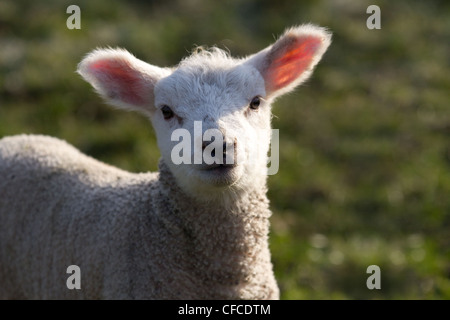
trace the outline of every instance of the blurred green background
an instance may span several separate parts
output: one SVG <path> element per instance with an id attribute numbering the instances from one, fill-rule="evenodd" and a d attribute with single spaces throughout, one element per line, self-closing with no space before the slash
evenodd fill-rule
<path id="1" fill-rule="evenodd" d="M 197 45 L 216 45 L 240 56 L 251 54 L 269 45 L 286 27 L 309 22 L 328 27 L 333 33 L 333 43 L 309 81 L 293 93 L 275 102 L 273 127 L 280 129 L 280 171 L 269 179 L 271 206 L 274 212 L 270 239 L 275 270 L 283 299 L 450 299 L 450 45 L 450 6 L 448 1 L 268 1 L 213 1 L 189 0 L 167 1 L 55 1 L 0 0 L 0 137 L 22 133 L 41 133 L 65 139 L 89 155 L 122 168 L 136 172 L 155 170 L 159 156 L 150 122 L 140 115 L 115 110 L 105 105 L 75 71 L 77 64 L 87 52 L 98 46 L 124 47 L 141 59 L 160 66 L 174 65 Z M 367 6 L 375 4 L 381 8 L 381 30 L 370 30 L 366 28 Z M 81 30 L 68 30 L 66 8 L 73 3 L 81 8 Z M 366 268 L 373 263 L 381 268 L 381 290 L 368 290 Z"/>

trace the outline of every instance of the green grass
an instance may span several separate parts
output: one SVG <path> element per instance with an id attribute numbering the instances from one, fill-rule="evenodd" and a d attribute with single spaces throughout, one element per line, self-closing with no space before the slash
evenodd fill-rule
<path id="1" fill-rule="evenodd" d="M 273 127 L 280 130 L 280 171 L 269 179 L 272 216 L 271 247 L 275 271 L 284 299 L 450 299 L 450 79 L 448 75 L 450 58 L 450 5 L 444 1 L 360 1 L 356 3 L 347 1 L 229 1 L 225 2 L 187 1 L 75 1 L 4 1 L 0 1 L 0 137 L 21 133 L 40 133 L 60 137 L 98 159 L 135 172 L 155 170 L 159 154 L 150 122 L 139 115 L 115 110 L 103 104 L 86 83 L 74 72 L 83 55 L 98 46 L 125 47 L 139 58 L 161 66 L 174 65 L 196 45 L 217 45 L 239 56 L 253 53 L 265 47 L 288 26 L 309 22 L 328 27 L 333 33 L 333 43 L 308 83 L 275 103 Z M 65 10 L 72 3 L 81 7 L 81 30 L 67 30 Z M 382 30 L 368 30 L 366 9 L 372 3 L 381 7 Z M 381 267 L 381 290 L 368 290 L 366 268 L 373 263 Z"/>

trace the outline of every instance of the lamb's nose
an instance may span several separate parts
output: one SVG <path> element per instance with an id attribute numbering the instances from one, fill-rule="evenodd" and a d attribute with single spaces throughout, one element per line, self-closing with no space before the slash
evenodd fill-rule
<path id="1" fill-rule="evenodd" d="M 202 150 L 205 150 L 206 147 L 211 144 L 214 140 L 212 141 L 203 141 L 202 146 Z M 223 142 L 223 147 L 222 151 L 224 156 L 224 159 L 227 151 L 227 143 L 225 142 Z M 214 148 L 211 152 L 211 157 L 215 157 L 216 148 Z"/>

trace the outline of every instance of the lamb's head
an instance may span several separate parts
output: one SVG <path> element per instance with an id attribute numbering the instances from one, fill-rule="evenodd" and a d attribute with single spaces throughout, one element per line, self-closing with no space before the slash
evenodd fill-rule
<path id="1" fill-rule="evenodd" d="M 288 92 L 307 79 L 330 43 L 331 36 L 325 29 L 309 25 L 289 29 L 272 45 L 254 55 L 241 59 L 235 59 L 216 47 L 210 50 L 198 50 L 174 68 L 162 68 L 147 64 L 121 49 L 102 49 L 93 51 L 80 63 L 78 71 L 108 102 L 120 108 L 139 111 L 149 116 L 155 130 L 162 157 L 184 191 L 199 198 L 212 199 L 217 195 L 227 192 L 234 194 L 264 185 L 267 171 L 267 164 L 271 133 L 271 104 L 276 97 Z"/>

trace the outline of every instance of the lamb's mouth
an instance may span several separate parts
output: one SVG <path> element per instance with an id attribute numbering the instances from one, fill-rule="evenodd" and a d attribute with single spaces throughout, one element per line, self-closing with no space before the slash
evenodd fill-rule
<path id="1" fill-rule="evenodd" d="M 235 165 L 237 164 L 219 164 L 215 163 L 210 165 L 205 165 L 200 168 L 200 170 L 207 171 L 224 171 L 232 169 L 237 166 Z"/>
<path id="2" fill-rule="evenodd" d="M 235 183 L 239 178 L 239 170 L 235 170 L 239 167 L 235 164 L 215 164 L 217 163 L 209 165 L 202 165 L 198 169 L 199 175 L 208 182 L 214 185 L 230 185 Z"/>

